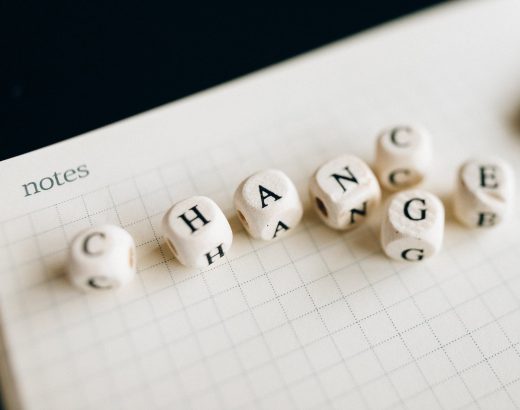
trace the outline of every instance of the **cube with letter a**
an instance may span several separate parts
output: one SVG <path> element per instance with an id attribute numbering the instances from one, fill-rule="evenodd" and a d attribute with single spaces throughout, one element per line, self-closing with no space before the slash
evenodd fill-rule
<path id="1" fill-rule="evenodd" d="M 303 208 L 296 188 L 288 176 L 279 170 L 269 169 L 255 173 L 247 178 L 240 184 L 235 193 L 234 200 L 239 219 L 245 228 L 252 237 L 265 240 L 277 239 L 288 233 L 300 222 L 303 212 Z"/>

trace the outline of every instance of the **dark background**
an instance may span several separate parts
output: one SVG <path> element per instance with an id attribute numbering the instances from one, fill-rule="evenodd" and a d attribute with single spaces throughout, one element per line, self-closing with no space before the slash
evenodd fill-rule
<path id="1" fill-rule="evenodd" d="M 381 23 L 439 2 L 432 0 L 400 0 L 373 2 L 365 1 L 333 3 L 325 2 L 284 4 L 243 2 L 242 6 L 227 6 L 219 3 L 205 6 L 198 2 L 183 4 L 173 1 L 158 3 L 144 1 L 69 1 L 62 4 L 52 1 L 27 2 L 15 0 L 8 2 L 0 4 L 0 159 L 11 157 L 79 134 L 229 80 Z"/>

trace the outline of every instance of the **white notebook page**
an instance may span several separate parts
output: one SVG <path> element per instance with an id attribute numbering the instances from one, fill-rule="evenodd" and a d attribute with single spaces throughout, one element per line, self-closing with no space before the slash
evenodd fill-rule
<path id="1" fill-rule="evenodd" d="M 125 409 L 186 408 L 191 409 L 390 408 L 520 408 L 520 214 L 517 207 L 509 223 L 489 231 L 468 230 L 453 221 L 448 203 L 458 165 L 471 155 L 494 153 L 509 161 L 520 176 L 520 2 L 500 0 L 451 3 L 392 23 L 233 82 L 53 146 L 0 163 L 0 281 L 4 392 L 11 405 L 31 409 Z M 395 263 L 383 256 L 379 243 L 379 214 L 355 232 L 337 233 L 323 226 L 308 207 L 307 180 L 317 165 L 344 151 L 372 161 L 376 131 L 391 124 L 421 122 L 434 135 L 434 167 L 423 186 L 442 197 L 447 208 L 445 241 L 441 254 L 420 264 Z M 122 290 L 85 294 L 74 289 L 64 277 L 67 244 L 80 229 L 105 222 L 121 225 L 132 234 L 137 244 L 138 272 L 136 280 Z M 172 257 L 161 237 L 160 221 L 165 210 L 175 201 L 195 194 L 208 195 L 220 205 L 231 222 L 235 237 L 232 249 L 221 263 L 206 270 L 184 269 Z M 254 171 L 269 167 L 280 168 L 295 182 L 306 205 L 305 218 L 290 236 L 272 244 L 250 240 L 237 221 L 231 199 L 239 182 Z"/>

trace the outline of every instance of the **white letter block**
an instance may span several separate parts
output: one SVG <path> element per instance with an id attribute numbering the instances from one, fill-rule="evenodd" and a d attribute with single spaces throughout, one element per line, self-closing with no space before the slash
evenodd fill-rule
<path id="1" fill-rule="evenodd" d="M 414 189 L 400 192 L 392 196 L 387 203 L 381 228 L 381 241 L 383 249 L 388 256 L 396 260 L 417 261 L 430 257 L 439 251 L 442 245 L 444 229 L 444 208 L 442 202 L 434 195 L 423 190 Z"/>
<path id="2" fill-rule="evenodd" d="M 194 196 L 181 201 L 172 206 L 166 213 L 163 219 L 163 228 L 165 240 L 173 254 L 181 264 L 191 267 L 207 267 L 223 257 L 231 245 L 233 236 L 230 226 L 224 214 L 215 202 L 205 196 Z"/>
<path id="3" fill-rule="evenodd" d="M 282 171 L 270 169 L 255 173 L 243 181 L 235 191 L 234 200 L 239 219 L 251 236 L 258 239 L 269 240 L 279 238 L 299 223 L 303 214 L 303 208 L 296 188 L 290 179 Z"/>
<path id="4" fill-rule="evenodd" d="M 513 206 L 514 196 L 514 177 L 512 168 L 504 161 L 498 158 L 470 159 L 460 167 L 453 199 L 454 213 L 458 220 L 469 227 L 491 227 L 501 222 L 507 215 Z"/>
<path id="5" fill-rule="evenodd" d="M 382 186 L 387 189 L 393 191 L 399 190 L 413 186 L 421 182 L 429 168 L 432 158 L 431 137 L 427 131 L 419 127 L 402 126 L 382 130 L 377 140 L 375 166 L 376 173 Z"/>
<path id="6" fill-rule="evenodd" d="M 135 244 L 130 234 L 125 230 L 117 226 L 109 225 L 105 225 L 97 227 L 90 228 L 79 233 L 73 240 L 69 248 L 68 263 L 68 272 L 70 280 L 78 287 L 86 290 L 91 289 L 107 289 L 119 287 L 130 281 L 135 275 L 136 268 L 135 255 Z"/>
<path id="7" fill-rule="evenodd" d="M 331 228 L 343 230 L 355 228 L 364 220 L 379 203 L 381 195 L 379 185 L 375 176 L 367 164 L 357 157 L 350 155 L 342 155 L 320 166 L 311 178 L 309 187 L 312 202 L 320 218 Z"/>

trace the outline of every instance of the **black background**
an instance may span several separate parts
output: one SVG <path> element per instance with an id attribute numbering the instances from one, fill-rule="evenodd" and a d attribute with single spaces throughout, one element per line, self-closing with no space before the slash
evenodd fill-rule
<path id="1" fill-rule="evenodd" d="M 62 3 L 43 1 L 31 3 L 13 0 L 3 4 L 0 16 L 1 51 L 0 62 L 0 159 L 5 159 L 96 128 L 253 71 L 343 37 L 438 2 L 433 0 L 362 2 L 325 2 L 284 4 L 243 2 L 241 6 L 228 6 L 214 2 L 212 6 L 194 2 L 180 6 L 178 2 L 153 3 L 145 1 L 70 1 Z"/>

